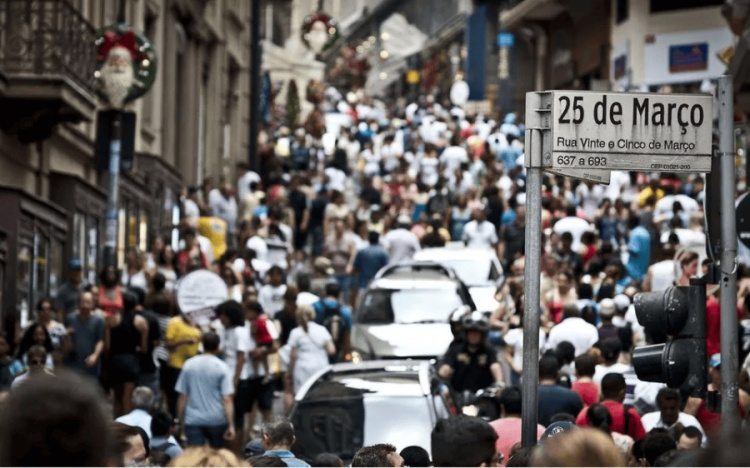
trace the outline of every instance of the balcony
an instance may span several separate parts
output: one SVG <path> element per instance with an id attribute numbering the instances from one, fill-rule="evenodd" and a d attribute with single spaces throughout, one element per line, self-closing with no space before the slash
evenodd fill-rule
<path id="1" fill-rule="evenodd" d="M 0 0 L 0 107 L 3 111 L 0 115 L 0 128 L 16 136 L 25 143 L 43 140 L 53 132 L 56 125 L 63 122 L 78 122 L 92 119 L 96 107 L 95 56 L 95 30 L 67 0 Z"/>

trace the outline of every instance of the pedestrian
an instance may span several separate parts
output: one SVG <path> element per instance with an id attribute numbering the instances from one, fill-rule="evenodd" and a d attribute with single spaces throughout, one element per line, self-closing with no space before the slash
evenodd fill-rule
<path id="1" fill-rule="evenodd" d="M 625 380 L 621 374 L 615 373 L 609 373 L 604 376 L 601 383 L 601 404 L 607 408 L 612 416 L 612 423 L 610 427 L 612 432 L 616 432 L 630 436 L 634 440 L 638 440 L 646 436 L 646 432 L 642 423 L 641 418 L 637 411 L 629 405 L 624 405 L 626 389 Z M 588 426 L 589 423 L 585 408 L 579 412 L 575 422 L 579 426 Z"/>
<path id="2" fill-rule="evenodd" d="M 50 337 L 52 345 L 52 357 L 53 363 L 56 367 L 61 365 L 64 357 L 63 349 L 63 345 L 65 341 L 66 330 L 63 324 L 54 319 L 55 314 L 54 312 L 52 300 L 48 298 L 42 298 L 37 305 L 37 317 L 38 323 L 46 329 Z"/>
<path id="3" fill-rule="evenodd" d="M 573 391 L 558 384 L 559 367 L 559 363 L 556 357 L 545 356 L 539 360 L 539 375 L 538 424 L 546 427 L 550 425 L 552 417 L 559 413 L 566 413 L 575 416 L 582 410 L 583 404 L 578 394 Z"/>
<path id="4" fill-rule="evenodd" d="M 324 326 L 314 323 L 315 312 L 311 306 L 299 306 L 296 313 L 297 327 L 290 332 L 288 344 L 291 350 L 289 366 L 286 376 L 287 381 L 285 399 L 288 409 L 293 401 L 293 395 L 297 393 L 305 382 L 313 375 L 328 364 L 330 357 L 335 355 L 336 351 L 331 334 Z"/>
<path id="5" fill-rule="evenodd" d="M 200 447 L 188 447 L 182 454 L 175 458 L 170 462 L 169 466 L 178 468 L 183 467 L 187 468 L 198 467 L 244 467 L 250 465 L 237 457 L 234 453 L 226 449 L 218 449 L 202 446 Z"/>
<path id="6" fill-rule="evenodd" d="M 175 419 L 168 413 L 161 411 L 154 414 L 150 426 L 150 444 L 151 452 L 150 457 L 152 462 L 160 466 L 167 466 L 171 460 L 182 454 L 183 450 L 174 437 L 177 425 Z"/>
<path id="7" fill-rule="evenodd" d="M 497 249 L 499 240 L 497 233 L 497 229 L 495 225 L 486 219 L 486 212 L 484 206 L 479 206 L 473 210 L 473 220 L 468 222 L 464 227 L 463 234 L 461 239 L 465 244 L 469 248 L 486 250 Z M 497 251 L 499 257 L 501 252 Z"/>
<path id="8" fill-rule="evenodd" d="M 123 310 L 123 300 L 121 287 L 118 282 L 117 269 L 111 265 L 103 268 L 99 275 L 100 285 L 101 286 L 98 299 L 98 306 L 107 318 Z"/>
<path id="9" fill-rule="evenodd" d="M 333 234 L 326 239 L 323 255 L 331 260 L 331 264 L 334 272 L 334 279 L 340 286 L 344 303 L 349 304 L 350 292 L 352 282 L 351 277 L 354 259 L 357 252 L 355 243 L 351 232 L 343 219 L 337 219 L 333 225 Z"/>
<path id="10" fill-rule="evenodd" d="M 352 270 L 357 276 L 357 289 L 364 291 L 368 286 L 371 280 L 376 276 L 377 272 L 389 263 L 388 255 L 380 243 L 380 236 L 378 232 L 374 231 L 369 231 L 367 235 L 368 241 L 368 246 L 357 252 L 354 258 L 352 266 Z M 356 305 L 356 297 L 351 301 Z"/>
<path id="11" fill-rule="evenodd" d="M 575 357 L 585 353 L 598 341 L 599 337 L 597 327 L 587 322 L 581 317 L 581 313 L 575 303 L 567 303 L 562 309 L 562 322 L 556 325 L 550 330 L 548 339 L 545 346 L 546 349 L 555 349 L 561 341 L 568 341 L 574 345 L 575 349 Z"/>
<path id="12" fill-rule="evenodd" d="M 198 349 L 201 338 L 201 331 L 187 315 L 182 314 L 170 320 L 165 331 L 165 346 L 169 353 L 168 360 L 160 375 L 161 389 L 166 398 L 170 413 L 177 414 L 177 394 L 175 390 L 175 386 L 185 362 L 198 353 Z"/>
<path id="13" fill-rule="evenodd" d="M 403 448 L 399 454 L 404 459 L 404 466 L 413 467 L 428 467 L 432 466 L 429 454 L 425 449 L 419 446 L 414 445 Z"/>
<path id="14" fill-rule="evenodd" d="M 411 219 L 406 215 L 400 215 L 396 221 L 396 227 L 384 236 L 384 241 L 389 258 L 390 264 L 396 264 L 412 260 L 415 253 L 421 249 L 420 243 L 418 237 L 413 233 L 409 229 L 411 225 Z"/>
<path id="15" fill-rule="evenodd" d="M 589 428 L 579 428 L 565 432 L 558 436 L 550 438 L 539 446 L 534 452 L 532 459 L 532 466 L 556 466 L 560 467 L 591 466 L 616 467 L 625 466 L 625 460 L 612 439 L 601 431 Z"/>
<path id="16" fill-rule="evenodd" d="M 26 354 L 28 363 L 26 372 L 17 376 L 13 381 L 11 385 L 11 390 L 14 391 L 20 386 L 31 380 L 46 375 L 55 376 L 45 365 L 48 354 L 43 346 L 39 345 L 32 345 Z"/>
<path id="17" fill-rule="evenodd" d="M 390 444 L 376 444 L 376 445 L 361 447 L 355 454 L 352 461 L 352 467 L 401 467 L 405 466 L 405 459 L 399 454 L 394 446 Z"/>
<path id="18" fill-rule="evenodd" d="M 29 359 L 27 354 L 31 347 L 36 345 L 40 346 L 46 351 L 45 366 L 50 369 L 54 369 L 54 364 L 52 356 L 53 349 L 52 341 L 49 333 L 44 326 L 36 322 L 32 322 L 28 327 L 24 333 L 19 346 L 17 357 L 24 367 L 29 367 Z"/>
<path id="19" fill-rule="evenodd" d="M 145 262 L 145 255 L 136 247 L 127 247 L 125 254 L 125 261 L 126 265 L 122 272 L 120 283 L 126 288 L 138 288 L 144 291 L 148 289 L 149 282 Z"/>
<path id="20" fill-rule="evenodd" d="M 99 392 L 94 384 L 69 372 L 59 372 L 56 377 L 45 377 L 30 380 L 24 384 L 23 391 L 12 392 L 0 415 L 3 422 L 3 429 L 0 433 L 0 466 L 116 466 L 110 458 L 110 435 Z"/>
<path id="21" fill-rule="evenodd" d="M 263 306 L 263 311 L 271 316 L 282 310 L 284 293 L 286 292 L 287 286 L 284 281 L 284 271 L 279 265 L 273 265 L 268 272 L 268 283 L 261 287 L 258 296 L 258 301 Z"/>
<path id="22" fill-rule="evenodd" d="M 499 401 L 501 414 L 500 418 L 489 423 L 498 435 L 496 443 L 496 450 L 498 454 L 502 455 L 503 461 L 502 465 L 505 466 L 505 462 L 511 458 L 511 448 L 521 441 L 522 435 L 522 419 L 523 397 L 521 389 L 517 386 L 505 387 L 500 394 Z M 541 437 L 545 431 L 545 427 L 537 423 L 536 434 L 537 439 Z"/>
<path id="23" fill-rule="evenodd" d="M 80 297 L 78 310 L 69 314 L 66 320 L 67 331 L 66 342 L 67 354 L 65 358 L 66 365 L 80 372 L 84 373 L 89 377 L 98 381 L 101 375 L 101 356 L 104 351 L 105 323 L 103 318 L 94 314 L 94 296 L 89 292 L 84 292 Z"/>
<path id="24" fill-rule="evenodd" d="M 80 296 L 84 289 L 85 284 L 83 277 L 83 265 L 80 258 L 74 257 L 68 262 L 68 281 L 59 288 L 54 300 L 54 308 L 57 314 L 57 320 L 63 322 L 69 314 L 75 311 L 78 306 Z"/>
<path id="25" fill-rule="evenodd" d="M 315 312 L 315 323 L 323 326 L 327 329 L 331 336 L 336 350 L 336 355 L 331 358 L 331 362 L 348 361 L 351 357 L 351 342 L 350 338 L 352 326 L 351 310 L 340 302 L 340 286 L 336 283 L 328 283 L 325 288 L 325 297 L 313 305 Z"/>
<path id="26" fill-rule="evenodd" d="M 155 407 L 155 396 L 151 389 L 144 386 L 134 388 L 132 395 L 132 404 L 131 402 L 132 411 L 124 415 L 117 417 L 114 421 L 130 426 L 142 428 L 150 438 L 152 433 L 151 428 L 152 419 L 151 412 Z"/>
<path id="27" fill-rule="evenodd" d="M 216 333 L 208 332 L 202 338 L 204 354 L 192 357 L 185 362 L 174 389 L 180 394 L 177 405 L 179 418 L 182 423 L 188 446 L 201 446 L 207 444 L 213 448 L 220 448 L 224 446 L 224 442 L 233 440 L 235 436 L 233 393 L 234 395 L 233 376 L 231 370 L 218 356 L 220 352 L 220 338 Z"/>
<path id="28" fill-rule="evenodd" d="M 294 427 L 288 419 L 282 416 L 276 416 L 263 423 L 261 430 L 262 445 L 265 450 L 264 455 L 269 456 L 275 456 L 282 459 L 288 467 L 309 467 L 309 464 L 298 458 L 290 451 L 296 440 L 294 433 Z"/>
<path id="29" fill-rule="evenodd" d="M 496 449 L 497 434 L 487 421 L 480 418 L 461 415 L 447 419 L 441 419 L 435 425 L 431 434 L 431 450 L 434 466 L 439 467 L 466 466 L 497 466 L 502 460 Z"/>

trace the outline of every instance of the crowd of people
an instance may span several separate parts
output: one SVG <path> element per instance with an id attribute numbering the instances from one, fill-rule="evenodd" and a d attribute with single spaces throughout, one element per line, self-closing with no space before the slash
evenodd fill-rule
<path id="1" fill-rule="evenodd" d="M 441 105 L 429 96 L 416 103 L 364 101 L 355 106 L 329 102 L 328 112 L 348 115 L 353 125 L 321 130 L 323 102 L 301 129 L 280 128 L 260 136 L 260 168 L 239 165 L 236 178 L 186 188 L 182 198 L 179 241 L 155 236 L 147 253 L 129 246 L 121 269 L 105 267 L 94 285 L 84 281 L 80 259 L 70 260 L 68 280 L 53 297 L 40 300 L 32 324 L 0 335 L 0 387 L 9 417 L 25 422 L 31 407 L 19 406 L 30 393 L 73 385 L 68 369 L 80 374 L 90 385 L 67 396 L 74 408 L 52 408 L 57 401 L 37 393 L 46 402 L 35 424 L 84 416 L 73 410 L 104 398 L 110 405 L 91 414 L 80 427 L 103 444 L 76 463 L 95 462 L 102 465 L 114 455 L 136 461 L 202 463 L 236 464 L 247 454 L 255 466 L 271 466 L 279 458 L 288 466 L 307 465 L 293 456 L 294 430 L 281 416 L 305 381 L 325 364 L 351 360 L 352 312 L 358 297 L 383 266 L 410 260 L 418 250 L 457 243 L 494 252 L 503 265 L 506 281 L 496 291 L 497 308 L 489 311 L 460 310 L 449 318 L 456 338 L 436 367 L 455 394 L 478 392 L 496 383 L 495 414 L 439 421 L 433 432 L 431 452 L 414 446 L 396 453 L 394 440 L 360 450 L 352 461 L 353 466 L 441 466 L 567 464 L 667 463 L 656 458 L 680 455 L 673 450 L 703 447 L 720 425 L 720 416 L 704 401 L 637 378 L 629 360 L 633 347 L 655 341 L 636 320 L 633 303 L 635 293 L 683 285 L 712 268 L 705 249 L 702 177 L 612 171 L 609 186 L 545 175 L 541 233 L 525 232 L 525 171 L 523 161 L 523 127 L 511 113 L 500 122 Z M 524 247 L 526 234 L 542 237 L 539 433 L 541 444 L 533 450 L 520 447 L 520 383 L 523 378 Z M 176 306 L 178 281 L 196 270 L 211 270 L 225 282 L 229 294 L 207 326 Z M 750 273 L 740 268 L 738 322 L 743 363 L 738 413 L 746 414 L 750 393 Z M 721 392 L 719 318 L 716 288 L 709 287 L 706 309 L 711 392 Z M 6 462 L 46 464 L 52 451 L 35 451 L 33 444 L 51 444 L 50 435 L 24 442 Z M 57 448 L 82 458 L 73 437 Z M 19 435 L 3 432 L 3 457 Z M 329 454 L 321 454 L 321 466 L 338 461 Z M 118 443 L 105 445 L 105 433 Z"/>

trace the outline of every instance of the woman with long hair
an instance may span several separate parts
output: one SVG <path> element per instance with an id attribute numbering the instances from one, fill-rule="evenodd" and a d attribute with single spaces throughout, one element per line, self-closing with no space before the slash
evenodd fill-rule
<path id="1" fill-rule="evenodd" d="M 589 424 L 589 426 L 600 430 L 612 438 L 612 439 L 626 458 L 634 441 L 630 436 L 611 431 L 612 421 L 612 416 L 608 408 L 600 403 L 589 406 L 586 413 Z"/>
<path id="2" fill-rule="evenodd" d="M 54 362 L 52 356 L 54 348 L 50 334 L 44 326 L 38 322 L 33 322 L 27 328 L 22 337 L 18 350 L 17 357 L 24 367 L 28 369 L 28 359 L 27 355 L 30 348 L 35 345 L 40 345 L 47 351 L 47 358 L 45 366 L 48 368 L 54 368 Z"/>
<path id="3" fill-rule="evenodd" d="M 148 279 L 145 264 L 145 257 L 142 251 L 136 247 L 130 247 L 126 249 L 125 258 L 126 267 L 123 269 L 121 277 L 121 284 L 128 288 L 138 288 L 144 291 L 148 290 Z"/>
<path id="4" fill-rule="evenodd" d="M 117 272 L 116 268 L 110 265 L 105 267 L 100 273 L 99 278 L 101 285 L 98 298 L 99 308 L 103 311 L 105 316 L 111 316 L 119 312 L 123 309 L 123 304 L 122 291 L 118 283 Z"/>
<path id="5" fill-rule="evenodd" d="M 526 297 L 522 294 L 516 298 L 516 313 L 510 317 L 509 323 L 510 327 L 505 333 L 503 338 L 505 342 L 505 359 L 511 369 L 511 385 L 519 385 L 523 371 L 523 338 L 524 334 L 523 327 L 524 299 Z M 546 336 L 544 330 L 540 328 L 539 337 L 539 347 L 541 352 L 545 344 Z"/>
<path id="6" fill-rule="evenodd" d="M 157 273 L 161 273 L 165 278 L 165 289 L 170 292 L 173 291 L 178 278 L 177 269 L 177 257 L 171 245 L 165 245 L 161 252 L 157 262 Z"/>
<path id="7" fill-rule="evenodd" d="M 681 254 L 679 262 L 681 271 L 681 276 L 676 282 L 676 286 L 689 286 L 691 278 L 695 277 L 698 273 L 699 257 L 697 253 L 690 251 L 686 251 Z"/>
<path id="8" fill-rule="evenodd" d="M 329 363 L 329 356 L 333 356 L 336 351 L 331 335 L 325 327 L 314 322 L 315 314 L 314 309 L 308 305 L 298 306 L 296 318 L 298 326 L 291 331 L 288 343 L 291 349 L 289 369 L 286 375 L 285 396 L 285 403 L 289 404 L 292 400 L 294 395 L 313 374 Z"/>
<path id="9" fill-rule="evenodd" d="M 49 298 L 42 298 L 37 305 L 37 319 L 40 324 L 45 327 L 51 338 L 53 349 L 53 361 L 56 367 L 62 363 L 63 355 L 63 346 L 65 337 L 67 333 L 64 325 L 54 319 L 55 312 L 53 308 L 53 301 Z"/>
<path id="10" fill-rule="evenodd" d="M 133 293 L 126 291 L 123 295 L 123 310 L 111 316 L 106 319 L 105 339 L 105 350 L 108 355 L 108 383 L 114 390 L 114 399 L 113 410 L 116 418 L 131 411 L 132 399 L 132 394 L 140 375 L 140 363 L 141 355 L 147 353 L 148 347 L 148 323 L 144 317 L 136 314 L 137 298 Z"/>

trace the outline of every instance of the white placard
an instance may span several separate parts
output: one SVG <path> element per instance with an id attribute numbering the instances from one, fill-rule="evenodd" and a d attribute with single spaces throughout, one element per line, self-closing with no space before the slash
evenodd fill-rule
<path id="1" fill-rule="evenodd" d="M 208 325 L 214 317 L 214 307 L 228 299 L 228 289 L 223 279 L 218 275 L 208 270 L 196 270 L 184 276 L 176 285 L 176 295 L 177 303 L 182 313 L 199 326 Z"/>

